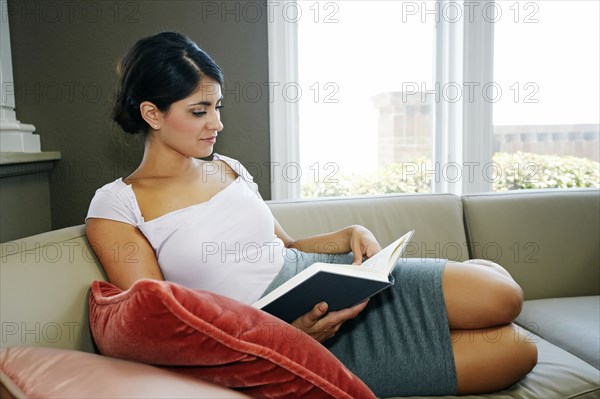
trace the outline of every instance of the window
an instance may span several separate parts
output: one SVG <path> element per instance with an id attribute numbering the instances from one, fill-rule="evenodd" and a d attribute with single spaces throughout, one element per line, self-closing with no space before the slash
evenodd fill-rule
<path id="1" fill-rule="evenodd" d="M 434 37 L 435 19 L 431 18 L 424 22 L 418 17 L 400 19 L 406 14 L 406 4 L 398 1 L 339 1 L 335 2 L 301 2 L 303 15 L 298 21 L 298 69 L 299 85 L 303 91 L 299 104 L 299 135 L 300 163 L 302 172 L 301 196 L 354 195 L 401 191 L 418 191 L 429 190 L 429 186 L 416 179 L 397 179 L 403 163 L 431 159 L 433 150 L 433 102 L 431 98 L 422 100 L 418 93 L 422 87 L 432 88 L 434 75 Z"/>
<path id="2" fill-rule="evenodd" d="M 505 10 L 508 15 L 495 23 L 494 66 L 494 80 L 503 91 L 501 99 L 494 103 L 493 132 L 494 160 L 501 168 L 494 182 L 494 190 L 556 187 L 561 188 L 599 186 L 598 162 L 600 158 L 600 137 L 599 64 L 600 40 L 599 21 L 600 7 L 597 1 L 551 1 L 539 2 L 525 1 L 512 4 Z"/>
<path id="3" fill-rule="evenodd" d="M 299 165 L 298 172 L 274 184 L 273 199 L 315 196 L 369 194 L 429 191 L 463 193 L 521 188 L 584 185 L 599 186 L 598 167 L 598 3 L 590 1 L 440 1 L 290 1 L 271 8 L 275 22 L 269 25 L 271 81 L 295 83 L 295 101 L 272 102 L 272 162 Z M 544 169 L 539 158 L 527 158 L 534 154 L 551 154 L 555 147 L 560 154 L 574 154 L 577 147 L 588 163 L 583 166 L 570 158 L 561 160 L 561 168 L 577 169 L 585 177 L 568 175 L 576 183 L 535 185 L 518 182 L 555 172 Z"/>

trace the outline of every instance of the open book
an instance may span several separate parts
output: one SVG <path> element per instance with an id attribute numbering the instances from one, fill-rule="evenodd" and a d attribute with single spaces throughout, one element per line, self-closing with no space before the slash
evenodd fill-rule
<path id="1" fill-rule="evenodd" d="M 318 303 L 324 301 L 328 303 L 328 311 L 334 311 L 350 307 L 361 302 L 394 284 L 394 280 L 391 273 L 395 265 L 413 234 L 414 230 L 407 233 L 364 262 L 360 265 L 352 265 L 321 263 L 316 263 L 310 266 L 252 305 L 256 308 L 261 309 L 285 321 L 290 323 L 300 316 L 308 312 Z"/>

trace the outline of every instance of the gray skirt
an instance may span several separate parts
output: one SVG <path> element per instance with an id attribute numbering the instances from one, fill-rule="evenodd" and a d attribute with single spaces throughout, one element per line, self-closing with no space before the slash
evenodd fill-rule
<path id="1" fill-rule="evenodd" d="M 356 318 L 345 322 L 335 336 L 323 343 L 342 363 L 370 387 L 378 397 L 403 396 L 455 395 L 457 390 L 455 366 L 445 305 L 442 289 L 442 276 L 446 261 L 437 259 L 400 258 L 393 272 L 396 284 L 371 298 L 367 306 Z M 263 296 L 315 262 L 352 264 L 353 254 L 326 254 L 306 253 L 288 248 L 283 268 L 267 289 Z"/>

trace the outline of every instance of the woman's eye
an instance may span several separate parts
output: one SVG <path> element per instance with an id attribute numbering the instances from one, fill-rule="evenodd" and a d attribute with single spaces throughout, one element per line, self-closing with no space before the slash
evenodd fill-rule
<path id="1" fill-rule="evenodd" d="M 192 114 L 197 117 L 200 117 L 206 115 L 207 112 L 205 111 L 192 111 Z M 225 106 L 221 105 L 219 105 L 214 108 L 217 110 L 219 110 L 223 108 Z"/>

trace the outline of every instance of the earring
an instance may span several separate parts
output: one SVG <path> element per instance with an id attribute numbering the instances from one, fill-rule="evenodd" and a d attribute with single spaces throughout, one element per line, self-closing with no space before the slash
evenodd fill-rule
<path id="1" fill-rule="evenodd" d="M 154 125 L 154 128 L 157 129 L 158 129 L 158 125 Z"/>

